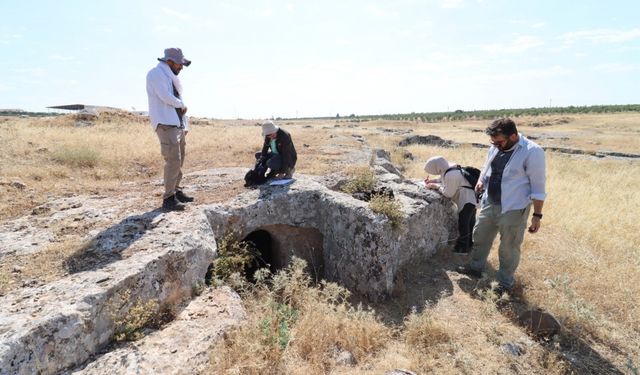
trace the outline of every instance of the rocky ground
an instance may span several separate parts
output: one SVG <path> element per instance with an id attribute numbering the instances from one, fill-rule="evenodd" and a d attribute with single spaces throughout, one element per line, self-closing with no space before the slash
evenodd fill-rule
<path id="1" fill-rule="evenodd" d="M 310 230 L 318 232 L 319 259 L 323 266 L 323 276 L 346 286 L 370 300 L 379 300 L 395 292 L 402 268 L 416 257 L 427 257 L 452 235 L 455 226 L 451 202 L 409 180 L 405 180 L 383 152 L 374 153 L 372 165 L 380 185 L 395 192 L 396 199 L 402 202 L 403 218 L 401 227 L 393 227 L 389 219 L 370 210 L 366 203 L 336 189 L 344 177 L 310 177 L 300 175 L 292 185 L 250 189 L 238 188 L 245 170 L 236 168 L 217 169 L 193 173 L 185 177 L 190 187 L 189 193 L 202 199 L 184 212 L 165 212 L 156 208 L 142 210 L 144 197 L 135 192 L 119 197 L 93 195 L 58 198 L 35 208 L 31 214 L 5 223 L 0 230 L 0 265 L 12 276 L 0 299 L 0 357 L 2 374 L 76 372 L 92 374 L 122 372 L 194 373 L 202 369 L 207 351 L 225 331 L 243 318 L 241 299 L 231 290 L 202 288 L 208 266 L 216 255 L 216 240 L 231 229 L 245 236 L 257 230 L 267 230 L 278 245 L 281 265 L 294 255 L 304 257 L 296 243 Z M 136 324 L 155 327 L 140 340 L 129 344 L 117 343 L 122 339 L 141 332 Z M 424 222 L 434 223 L 427 231 L 414 226 Z M 302 230 L 300 237 L 291 237 L 296 230 Z"/>

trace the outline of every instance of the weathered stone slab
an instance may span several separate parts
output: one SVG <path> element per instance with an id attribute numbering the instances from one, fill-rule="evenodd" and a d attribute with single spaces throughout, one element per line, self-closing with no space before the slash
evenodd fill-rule
<path id="1" fill-rule="evenodd" d="M 228 287 L 207 290 L 188 305 L 175 320 L 160 330 L 151 333 L 140 340 L 122 346 L 97 358 L 85 367 L 69 372 L 76 375 L 145 374 L 192 374 L 203 373 L 208 366 L 210 353 L 214 346 L 227 330 L 245 318 L 245 313 L 240 297 Z"/>
<path id="2" fill-rule="evenodd" d="M 122 320 L 136 302 L 155 299 L 160 307 L 168 301 L 175 303 L 191 298 L 192 286 L 203 279 L 207 268 L 215 255 L 215 243 L 210 226 L 201 212 L 197 210 L 189 213 L 161 213 L 166 220 L 156 221 L 157 227 L 147 229 L 135 242 L 136 251 L 121 259 L 115 256 L 111 263 L 99 264 L 92 269 L 72 274 L 57 281 L 37 288 L 26 288 L 12 292 L 0 298 L 0 374 L 31 374 L 36 373 L 51 374 L 82 363 L 112 340 L 114 329 L 114 320 Z M 122 232 L 110 227 L 102 233 L 113 233 L 114 237 L 106 235 L 100 240 L 111 245 L 99 247 L 103 252 L 116 248 L 118 243 L 132 244 L 131 239 L 118 237 Z"/>
<path id="3" fill-rule="evenodd" d="M 367 202 L 358 200 L 345 193 L 334 191 L 310 178 L 300 177 L 294 184 L 284 187 L 263 187 L 238 196 L 230 202 L 204 208 L 217 238 L 230 231 L 237 233 L 243 238 L 255 231 L 260 230 L 270 232 L 274 238 L 284 237 L 274 226 L 279 224 L 283 231 L 288 227 L 301 228 L 314 228 L 322 234 L 323 243 L 321 248 L 325 278 L 339 283 L 355 292 L 363 294 L 372 299 L 383 299 L 394 291 L 396 274 L 401 267 L 415 257 L 434 254 L 440 244 L 456 234 L 455 215 L 451 202 L 438 194 L 420 187 L 417 183 L 405 180 L 389 162 L 386 154 L 377 152 L 372 164 L 383 186 L 392 188 L 396 198 L 402 205 L 403 218 L 399 228 L 394 228 L 386 216 L 372 212 Z M 291 244 L 290 252 L 295 252 L 295 244 Z"/>

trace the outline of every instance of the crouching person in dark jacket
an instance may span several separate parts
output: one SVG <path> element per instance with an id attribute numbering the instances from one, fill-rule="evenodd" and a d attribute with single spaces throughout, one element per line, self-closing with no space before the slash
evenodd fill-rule
<path id="1" fill-rule="evenodd" d="M 265 137 L 262 151 L 255 154 L 256 160 L 266 161 L 266 164 L 270 171 L 266 177 L 280 179 L 292 178 L 294 172 L 297 159 L 297 154 L 290 134 L 286 131 L 280 128 L 271 121 L 266 121 L 262 126 L 262 136 Z"/>

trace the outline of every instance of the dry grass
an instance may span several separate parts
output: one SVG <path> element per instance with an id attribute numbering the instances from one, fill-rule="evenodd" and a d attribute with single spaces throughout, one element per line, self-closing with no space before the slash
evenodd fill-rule
<path id="1" fill-rule="evenodd" d="M 34 254 L 30 255 L 11 255 L 0 258 L 0 296 L 10 291 L 21 287 L 24 283 L 31 284 L 43 284 L 57 279 L 69 273 L 68 262 L 73 256 L 78 251 L 81 240 L 76 237 L 70 237 L 60 242 L 55 242 Z M 82 249 L 86 244 L 80 246 Z"/>
<path id="2" fill-rule="evenodd" d="M 26 214 L 34 207 L 45 202 L 51 196 L 99 191 L 115 194 L 133 189 L 149 189 L 142 183 L 162 176 L 162 162 L 157 138 L 146 119 L 132 116 L 105 113 L 90 127 L 76 127 L 73 116 L 33 119 L 11 118 L 0 123 L 0 193 L 13 197 L 0 203 L 0 222 Z M 195 126 L 187 137 L 187 154 L 184 169 L 188 171 L 220 167 L 239 166 L 248 168 L 254 164 L 253 154 L 261 148 L 263 139 L 256 121 L 207 121 Z M 350 164 L 342 156 L 347 148 L 360 148 L 347 131 L 331 128 L 332 138 L 317 128 L 308 128 L 308 122 L 279 124 L 291 132 L 299 155 L 299 161 L 296 169 L 298 173 L 320 174 L 333 172 L 338 164 Z M 19 182 L 27 187 L 14 186 L 11 182 Z M 135 185 L 123 186 L 123 182 L 131 182 Z M 327 123 L 326 128 L 334 124 Z"/>
<path id="3" fill-rule="evenodd" d="M 561 374 L 568 370 L 554 350 L 545 350 L 522 337 L 522 332 L 500 315 L 492 301 L 473 299 L 463 293 L 462 300 L 443 299 L 436 305 L 426 305 L 425 311 L 410 313 L 401 326 L 383 324 L 372 311 L 359 306 L 355 307 L 346 302 L 348 292 L 335 284 L 325 283 L 315 286 L 311 285 L 300 261 L 294 261 L 289 267 L 278 274 L 271 285 L 262 281 L 251 287 L 239 277 L 235 279 L 235 288 L 242 291 L 249 318 L 212 350 L 209 374 L 382 374 L 395 368 L 407 368 L 420 373 L 458 374 L 463 373 L 503 373 L 507 368 L 517 373 Z M 515 343 L 525 348 L 522 357 L 507 357 L 502 349 L 503 343 Z"/>
<path id="4" fill-rule="evenodd" d="M 360 192 L 368 192 L 372 191 L 374 187 L 376 182 L 375 177 L 373 172 L 369 166 L 352 166 L 346 169 L 346 173 L 348 177 L 348 181 L 343 185 L 341 190 L 349 194 Z"/>
<path id="5" fill-rule="evenodd" d="M 249 318 L 240 328 L 236 330 L 212 351 L 210 372 L 218 374 L 326 374 L 338 366 L 337 355 L 344 351 L 351 353 L 355 360 L 365 362 L 386 344 L 391 336 L 391 330 L 378 321 L 372 312 L 350 307 L 345 302 L 349 292 L 333 283 L 323 283 L 317 287 L 312 286 L 309 276 L 304 272 L 305 262 L 295 258 L 288 267 L 274 276 L 271 284 L 266 283 L 264 278 L 259 277 L 256 286 L 239 283 L 234 287 L 242 290 Z"/>
<path id="6" fill-rule="evenodd" d="M 548 197 L 545 203 L 543 226 L 540 233 L 526 236 L 521 264 L 516 275 L 524 288 L 524 296 L 527 303 L 551 312 L 558 317 L 570 331 L 572 336 L 586 339 L 596 350 L 606 352 L 620 368 L 638 366 L 640 355 L 640 293 L 640 233 L 637 229 L 640 206 L 640 163 L 636 161 L 568 156 L 547 152 L 547 183 Z M 409 146 L 408 150 L 416 156 L 416 161 L 407 167 L 407 175 L 414 178 L 424 178 L 423 163 L 429 156 L 440 155 L 457 163 L 481 166 L 487 151 L 466 147 L 451 149 L 423 146 Z M 575 124 L 565 132 L 577 132 L 593 125 L 588 134 L 598 131 L 598 124 L 618 123 L 614 115 L 605 121 L 601 116 L 595 116 L 585 123 Z M 600 137 L 591 139 L 610 146 L 615 150 L 632 151 L 625 147 L 613 148 L 621 135 L 612 132 L 602 133 Z M 628 122 L 630 115 L 622 115 L 620 128 L 623 133 L 630 134 L 639 130 Z M 590 137 L 583 135 L 572 140 L 577 147 L 585 146 L 581 141 Z M 495 245 L 490 261 L 494 268 L 498 265 Z M 478 132 L 476 143 L 486 137 Z M 629 141 L 635 144 L 639 141 L 635 137 Z"/>
<path id="7" fill-rule="evenodd" d="M 493 303 L 475 298 L 474 293 L 461 290 L 462 280 L 452 280 L 452 292 L 408 317 L 399 327 L 384 323 L 368 310 L 349 306 L 340 292 L 301 285 L 302 276 L 289 274 L 280 288 L 258 287 L 244 295 L 249 319 L 212 354 L 212 373 L 335 373 L 379 374 L 394 368 L 408 368 L 421 373 L 556 373 L 611 372 L 605 368 L 609 362 L 626 373 L 637 373 L 640 362 L 640 231 L 636 230 L 640 205 L 640 162 L 620 159 L 596 159 L 547 153 L 548 198 L 545 203 L 543 225 L 539 233 L 525 236 L 521 262 L 516 276 L 523 291 L 523 305 L 545 309 L 560 319 L 566 328 L 557 342 L 530 346 L 520 358 L 503 354 L 501 344 L 518 341 L 525 335 L 508 313 L 496 309 Z M 158 189 L 143 183 L 160 178 L 162 165 L 156 138 L 145 119 L 117 116 L 100 120 L 92 127 L 76 128 L 70 118 L 42 119 L 12 119 L 0 123 L 0 193 L 11 198 L 0 203 L 0 222 L 29 213 L 33 207 L 59 195 L 91 191 L 114 195 L 133 189 Z M 416 159 L 407 161 L 397 143 L 407 135 L 379 130 L 413 130 L 413 134 L 431 134 L 462 142 L 488 142 L 482 131 L 489 121 L 471 121 L 429 124 L 412 122 L 371 121 L 353 124 L 331 121 L 295 121 L 279 124 L 291 132 L 299 154 L 298 173 L 319 174 L 341 171 L 354 162 L 349 151 L 366 149 L 353 135 L 363 136 L 368 146 L 391 150 L 394 161 L 404 165 L 406 177 L 424 179 L 423 164 L 430 156 L 439 155 L 463 165 L 481 166 L 487 151 L 468 147 L 449 149 L 425 146 L 407 146 Z M 640 114 L 568 115 L 569 121 L 543 127 L 528 126 L 534 121 L 554 120 L 553 116 L 517 119 L 524 133 L 541 137 L 538 144 L 637 153 L 640 148 Z M 204 121 L 190 132 L 185 170 L 192 171 L 221 166 L 250 166 L 262 142 L 256 121 Z M 32 264 L 58 264 L 75 247 L 62 243 L 33 258 Z M 12 259 L 5 257 L 0 266 L 0 289 L 13 288 Z M 85 150 L 80 163 L 58 161 L 64 150 Z M 353 366 L 338 364 L 336 352 L 347 350 L 358 360 Z M 495 247 L 489 260 L 492 267 L 498 266 Z M 229 195 L 239 191 L 241 187 L 229 187 Z M 135 182 L 124 187 L 123 181 Z M 445 279 L 456 277 L 449 272 Z"/>
<path id="8" fill-rule="evenodd" d="M 401 203 L 390 196 L 385 194 L 373 194 L 369 203 L 370 208 L 373 212 L 385 215 L 389 220 L 393 228 L 397 229 L 401 226 L 403 217 L 402 208 Z"/>

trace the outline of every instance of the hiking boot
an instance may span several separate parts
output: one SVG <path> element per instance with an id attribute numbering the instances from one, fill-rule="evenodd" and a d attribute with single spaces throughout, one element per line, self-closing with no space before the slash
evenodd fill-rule
<path id="1" fill-rule="evenodd" d="M 506 294 L 510 294 L 512 288 L 509 288 L 501 284 L 497 284 L 499 285 L 493 290 L 495 294 L 499 297 L 506 293 Z"/>
<path id="2" fill-rule="evenodd" d="M 512 291 L 512 288 L 509 288 L 499 283 L 498 284 L 495 288 L 489 287 L 488 290 L 492 291 L 498 298 L 502 298 L 503 294 L 511 295 Z"/>
<path id="3" fill-rule="evenodd" d="M 175 195 L 176 199 L 180 202 L 185 203 L 193 202 L 194 200 L 194 198 L 186 195 L 183 191 L 179 190 L 177 190 Z"/>
<path id="4" fill-rule="evenodd" d="M 164 199 L 163 202 L 162 206 L 163 210 L 168 211 L 182 211 L 184 210 L 186 206 L 184 204 L 177 200 L 176 195 L 173 195 L 169 197 Z"/>
<path id="5" fill-rule="evenodd" d="M 472 268 L 467 265 L 463 265 L 461 266 L 457 266 L 455 269 L 456 272 L 475 278 L 482 278 L 482 272 L 478 270 L 476 270 Z"/>

